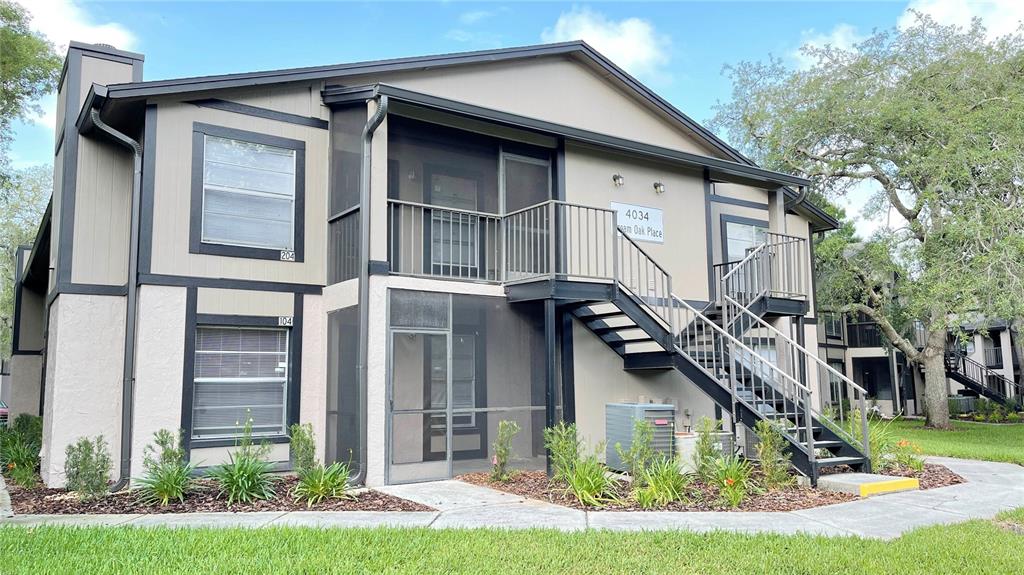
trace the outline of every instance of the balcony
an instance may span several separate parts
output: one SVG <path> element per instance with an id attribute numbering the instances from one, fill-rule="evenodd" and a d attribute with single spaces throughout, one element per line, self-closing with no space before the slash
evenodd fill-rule
<path id="1" fill-rule="evenodd" d="M 1004 365 L 1002 349 L 994 347 L 986 347 L 984 350 L 984 355 L 985 365 L 990 368 L 997 369 L 1002 369 Z"/>
<path id="2" fill-rule="evenodd" d="M 876 323 L 865 323 L 863 324 L 848 324 L 849 347 L 863 348 L 876 347 L 883 347 L 885 341 L 880 329 Z"/>
<path id="3" fill-rule="evenodd" d="M 614 277 L 613 252 L 617 240 L 615 212 L 607 209 L 582 206 L 559 201 L 548 201 L 503 215 L 455 209 L 397 200 L 388 200 L 388 253 L 392 274 L 491 283 L 517 283 L 555 276 L 565 279 L 609 280 Z M 552 242 L 555 229 L 560 230 L 561 241 Z"/>
<path id="4" fill-rule="evenodd" d="M 714 280 L 719 292 L 726 291 L 745 306 L 763 296 L 770 300 L 787 300 L 809 304 L 809 295 L 811 291 L 811 272 L 807 239 L 798 237 L 768 232 L 764 243 L 748 250 L 744 260 L 715 264 L 713 268 Z M 721 306 L 723 293 L 717 293 Z"/>

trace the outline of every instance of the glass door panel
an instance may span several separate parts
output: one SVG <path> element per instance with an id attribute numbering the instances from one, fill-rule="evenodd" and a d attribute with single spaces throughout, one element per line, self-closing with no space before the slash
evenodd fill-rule
<path id="1" fill-rule="evenodd" d="M 391 397 L 389 482 L 396 483 L 441 479 L 449 477 L 449 450 L 450 427 L 449 403 L 450 391 L 449 364 L 449 336 L 444 333 L 393 331 L 391 335 Z"/>

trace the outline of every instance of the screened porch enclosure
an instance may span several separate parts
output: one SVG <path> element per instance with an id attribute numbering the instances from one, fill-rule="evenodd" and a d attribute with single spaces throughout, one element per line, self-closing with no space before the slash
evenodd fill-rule
<path id="1" fill-rule="evenodd" d="M 388 395 L 388 483 L 398 483 L 448 478 L 464 473 L 490 469 L 492 448 L 500 421 L 515 421 L 520 429 L 513 442 L 513 467 L 521 469 L 544 469 L 546 462 L 542 436 L 546 420 L 545 344 L 542 311 L 539 305 L 510 305 L 501 298 L 398 290 L 390 291 Z"/>
<path id="2" fill-rule="evenodd" d="M 389 120 L 388 145 L 388 257 L 392 272 L 406 275 L 454 278 L 475 281 L 499 282 L 503 280 L 504 258 L 503 216 L 549 200 L 552 196 L 551 150 L 395 116 Z"/>

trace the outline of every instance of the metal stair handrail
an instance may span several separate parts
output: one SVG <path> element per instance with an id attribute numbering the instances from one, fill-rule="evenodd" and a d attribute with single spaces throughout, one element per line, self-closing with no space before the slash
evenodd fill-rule
<path id="1" fill-rule="evenodd" d="M 997 371 L 971 358 L 967 355 L 956 350 L 947 350 L 946 354 L 947 364 L 950 357 L 961 364 L 955 371 L 974 381 L 983 388 L 993 391 L 1007 399 L 1023 396 L 1020 384 L 1006 377 Z M 1000 390 L 989 384 L 989 378 L 996 379 L 1006 391 Z M 978 372 L 982 376 L 981 379 L 975 376 Z M 1013 395 L 1007 395 L 1007 390 Z"/>
<path id="2" fill-rule="evenodd" d="M 793 403 L 794 411 L 784 409 L 776 414 L 785 419 L 791 418 L 797 429 L 806 429 L 806 443 L 801 442 L 799 434 L 793 434 L 793 429 L 783 425 L 780 431 L 792 437 L 794 445 L 805 453 L 809 460 L 813 463 L 815 456 L 810 404 L 811 390 L 729 333 L 705 315 L 675 294 L 671 294 L 674 315 L 687 314 L 691 318 L 680 318 L 672 323 L 681 327 L 679 334 L 673 334 L 675 351 L 680 354 L 719 384 L 723 376 L 728 375 L 730 383 L 728 389 L 734 402 L 741 402 L 762 419 L 772 419 L 766 414 L 761 412 L 755 402 L 748 401 L 739 395 L 736 386 L 740 370 L 759 375 L 762 382 L 770 381 L 771 390 L 782 397 L 784 407 L 787 400 Z M 695 339 L 710 332 L 714 338 L 711 343 L 711 371 L 697 353 L 697 357 L 685 348 L 684 343 L 690 335 Z M 717 360 L 716 350 L 724 353 L 727 346 L 731 349 L 730 359 L 731 363 L 726 371 L 726 362 Z M 759 367 L 756 371 L 736 356 L 741 356 Z M 767 392 L 762 383 L 761 394 Z M 736 421 L 736 412 L 731 415 Z"/>
<path id="3" fill-rule="evenodd" d="M 774 337 L 782 340 L 797 353 L 798 357 L 791 358 L 793 367 L 800 370 L 808 369 L 809 362 L 815 364 L 823 371 L 825 376 L 834 376 L 842 384 L 853 390 L 857 396 L 860 419 L 861 434 L 860 439 L 827 416 L 821 410 L 812 408 L 815 416 L 824 423 L 831 423 L 830 428 L 852 444 L 860 443 L 862 452 L 865 457 L 869 457 L 870 451 L 868 420 L 866 405 L 867 390 L 843 374 L 829 365 L 816 354 L 807 349 L 780 330 L 735 301 L 731 296 L 725 293 L 724 298 L 738 314 L 753 322 L 758 328 L 765 329 Z M 845 420 L 840 400 L 839 417 L 840 421 Z M 819 378 L 819 388 L 821 383 Z"/>

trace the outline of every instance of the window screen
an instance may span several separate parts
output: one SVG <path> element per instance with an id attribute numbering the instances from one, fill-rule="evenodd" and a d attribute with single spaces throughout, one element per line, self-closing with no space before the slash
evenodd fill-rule
<path id="1" fill-rule="evenodd" d="M 196 333 L 195 370 L 194 374 L 192 437 L 196 439 L 230 437 L 238 435 L 247 418 L 252 417 L 253 435 L 283 435 L 286 431 L 287 388 L 289 371 L 288 360 L 289 333 L 284 329 L 271 329 L 224 327 L 198 327 Z"/>
<path id="2" fill-rule="evenodd" d="M 296 181 L 296 150 L 207 135 L 204 146 L 202 242 L 209 243 L 286 250 L 294 250 L 294 213 Z"/>
<path id="3" fill-rule="evenodd" d="M 747 250 L 751 249 L 765 242 L 767 229 L 761 226 L 735 222 L 725 222 L 726 237 L 727 261 L 732 262 L 743 260 L 747 254 Z"/>

